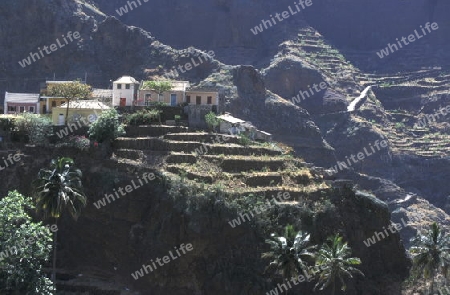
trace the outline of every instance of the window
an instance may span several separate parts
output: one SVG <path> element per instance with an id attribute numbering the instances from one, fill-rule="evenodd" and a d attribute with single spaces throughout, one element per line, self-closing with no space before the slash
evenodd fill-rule
<path id="1" fill-rule="evenodd" d="M 212 96 L 208 96 L 207 99 L 207 104 L 212 104 Z"/>
<path id="2" fill-rule="evenodd" d="M 199 105 L 201 104 L 201 96 L 196 96 L 196 104 Z"/>
<path id="3" fill-rule="evenodd" d="M 25 111 L 25 107 L 24 106 L 20 106 L 19 112 L 22 113 Z"/>
<path id="4" fill-rule="evenodd" d="M 56 107 L 56 101 L 52 101 L 52 107 Z"/>
<path id="5" fill-rule="evenodd" d="M 29 112 L 32 113 L 36 112 L 35 111 L 33 106 L 30 106 L 29 108 Z"/>
<path id="6" fill-rule="evenodd" d="M 122 89 L 122 84 L 117 84 L 117 89 Z"/>
<path id="7" fill-rule="evenodd" d="M 186 96 L 186 103 L 190 104 L 191 102 L 191 97 L 190 96 Z"/>
<path id="8" fill-rule="evenodd" d="M 11 112 L 16 112 L 16 106 L 8 106 L 8 111 Z"/>
<path id="9" fill-rule="evenodd" d="M 125 84 L 125 88 L 128 89 L 130 89 L 130 84 Z"/>

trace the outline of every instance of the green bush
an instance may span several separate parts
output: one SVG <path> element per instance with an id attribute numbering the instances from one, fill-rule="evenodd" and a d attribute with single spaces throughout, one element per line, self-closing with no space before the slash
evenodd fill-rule
<path id="1" fill-rule="evenodd" d="M 89 137 L 94 140 L 100 143 L 107 141 L 113 142 L 116 138 L 125 134 L 124 125 L 120 124 L 119 119 L 119 115 L 115 109 L 111 109 L 103 112 L 96 121 L 92 123 L 88 131 Z"/>
<path id="2" fill-rule="evenodd" d="M 9 194 L 0 200 L 0 253 L 2 254 L 0 260 L 0 294 L 36 294 L 49 295 L 53 294 L 53 287 L 51 282 L 45 275 L 44 266 L 48 265 L 50 254 L 52 248 L 51 244 L 52 240 L 50 230 L 40 222 L 35 222 L 28 212 L 35 209 L 32 198 L 25 197 L 16 191 L 7 193 Z"/>
<path id="3" fill-rule="evenodd" d="M 90 146 L 90 140 L 84 136 L 73 135 L 75 136 L 70 136 L 64 139 L 63 143 L 59 143 L 55 146 L 60 147 L 64 146 L 69 147 L 73 147 L 83 151 L 85 151 L 89 150 Z"/>
<path id="4" fill-rule="evenodd" d="M 127 114 L 124 120 L 126 124 L 131 125 L 149 125 L 152 123 L 160 122 L 160 118 L 161 110 L 157 109 L 151 109 L 147 110 L 140 110 L 136 112 L 131 114 Z"/>
<path id="5" fill-rule="evenodd" d="M 220 122 L 220 121 L 217 117 L 215 113 L 211 112 L 209 112 L 209 113 L 205 115 L 205 119 L 206 123 L 207 124 L 210 131 L 215 131 L 216 127 L 219 126 Z"/>
<path id="6" fill-rule="evenodd" d="M 8 117 L 0 117 L 0 130 L 7 131 L 12 131 L 14 128 L 14 118 Z"/>
<path id="7" fill-rule="evenodd" d="M 250 145 L 251 141 L 249 137 L 243 133 L 240 133 L 239 136 L 239 143 L 244 146 L 246 146 Z"/>
<path id="8" fill-rule="evenodd" d="M 53 134 L 53 125 L 51 120 L 47 117 L 36 114 L 24 113 L 16 119 L 14 123 L 15 126 L 14 131 L 17 132 L 20 138 L 28 138 L 28 142 L 32 144 L 39 145 L 44 145 L 48 144 L 48 137 Z"/>

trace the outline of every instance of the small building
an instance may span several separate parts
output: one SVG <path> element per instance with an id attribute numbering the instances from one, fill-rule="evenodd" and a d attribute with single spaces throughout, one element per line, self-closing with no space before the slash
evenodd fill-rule
<path id="1" fill-rule="evenodd" d="M 44 85 L 41 86 L 40 97 L 40 113 L 44 114 L 48 113 L 52 113 L 52 109 L 66 103 L 66 99 L 62 97 L 49 96 L 47 90 L 49 85 L 56 84 L 68 83 L 72 83 L 75 81 L 46 81 Z"/>
<path id="2" fill-rule="evenodd" d="M 217 117 L 220 121 L 219 128 L 220 133 L 225 133 L 238 134 L 242 131 L 243 131 L 244 126 L 240 126 L 245 123 L 245 121 L 234 117 L 232 116 L 228 113 L 224 114 Z"/>
<path id="3" fill-rule="evenodd" d="M 156 91 L 145 86 L 146 81 L 142 81 L 139 88 L 139 92 L 138 99 L 136 105 L 141 106 L 146 106 L 150 105 L 155 102 L 163 102 L 171 106 L 176 106 L 185 102 L 186 92 L 187 89 L 190 85 L 188 81 L 160 81 L 163 82 L 169 82 L 172 84 L 172 88 L 170 91 L 166 91 L 159 95 Z"/>
<path id="4" fill-rule="evenodd" d="M 106 104 L 112 106 L 113 92 L 113 90 L 111 89 L 98 89 L 94 88 L 93 90 L 92 88 L 92 98 L 93 100 L 97 100 Z"/>
<path id="5" fill-rule="evenodd" d="M 123 76 L 117 80 L 113 82 L 113 91 L 112 106 L 118 106 L 122 107 L 127 106 L 132 106 L 136 104 L 135 102 L 137 99 L 138 90 L 139 86 L 139 82 L 131 76 Z"/>
<path id="6" fill-rule="evenodd" d="M 71 101 L 69 104 L 68 119 L 68 123 L 75 123 L 81 120 L 90 123 L 94 122 L 103 111 L 111 109 L 111 107 L 103 103 L 98 101 L 88 100 L 79 100 L 77 101 Z M 64 125 L 66 112 L 67 103 L 60 106 L 53 109 L 52 118 L 53 124 L 59 126 Z"/>
<path id="7" fill-rule="evenodd" d="M 214 112 L 217 113 L 220 111 L 218 110 L 219 104 L 219 94 L 216 88 L 198 87 L 192 87 L 194 88 L 189 88 L 186 92 L 186 98 L 185 102 L 191 105 L 193 104 L 200 105 L 209 105 L 216 106 L 212 108 Z"/>
<path id="8" fill-rule="evenodd" d="M 39 104 L 39 100 L 40 94 L 24 93 L 13 93 L 5 92 L 4 107 L 4 114 L 11 114 L 27 112 L 32 113 L 40 113 Z"/>

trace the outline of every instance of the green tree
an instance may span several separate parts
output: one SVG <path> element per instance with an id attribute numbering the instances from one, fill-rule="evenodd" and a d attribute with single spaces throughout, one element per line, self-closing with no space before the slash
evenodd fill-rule
<path id="1" fill-rule="evenodd" d="M 209 112 L 209 113 L 205 115 L 205 119 L 206 123 L 207 124 L 210 131 L 215 131 L 216 127 L 219 126 L 220 122 L 220 121 L 217 117 L 215 113 L 211 112 Z"/>
<path id="2" fill-rule="evenodd" d="M 125 134 L 125 130 L 123 125 L 119 121 L 119 115 L 115 109 L 110 109 L 102 112 L 98 119 L 90 125 L 88 132 L 90 138 L 99 142 L 103 142 L 107 141 L 111 142 L 116 139 L 116 138 Z"/>
<path id="3" fill-rule="evenodd" d="M 413 256 L 413 266 L 411 272 L 413 279 L 416 280 L 420 277 L 431 280 L 430 292 L 433 293 L 434 289 L 435 277 L 439 271 L 445 276 L 446 280 L 450 274 L 450 236 L 442 231 L 439 225 L 435 222 L 430 226 L 430 230 L 424 235 L 418 234 L 413 241 L 413 245 L 410 249 L 410 252 Z"/>
<path id="4" fill-rule="evenodd" d="M 54 84 L 50 84 L 47 89 L 47 95 L 56 97 L 60 97 L 66 99 L 67 106 L 66 110 L 65 123 L 67 126 L 68 120 L 68 116 L 70 100 L 71 101 L 78 98 L 81 99 L 86 99 L 91 95 L 92 91 L 90 86 L 79 81 L 75 81 L 71 82 L 67 82 Z"/>
<path id="5" fill-rule="evenodd" d="M 316 266 L 321 269 L 319 274 L 318 281 L 314 288 L 315 291 L 319 286 L 321 291 L 331 286 L 331 295 L 335 294 L 336 282 L 338 278 L 340 280 L 342 292 L 346 290 L 345 278 L 353 278 L 353 274 L 359 274 L 365 276 L 361 271 L 354 267 L 361 264 L 361 260 L 356 257 L 349 257 L 351 254 L 351 249 L 346 242 L 343 242 L 343 238 L 337 234 L 337 235 L 328 238 L 326 243 L 323 244 L 317 255 Z"/>
<path id="6" fill-rule="evenodd" d="M 315 246 L 310 246 L 310 234 L 302 231 L 295 232 L 293 225 L 286 225 L 284 236 L 276 236 L 275 234 L 271 234 L 270 238 L 265 240 L 270 246 L 270 251 L 262 254 L 262 258 L 268 258 L 272 260 L 269 266 L 269 269 L 275 269 L 281 272 L 282 276 L 285 278 L 290 278 L 301 273 L 306 274 L 309 268 L 306 262 L 306 258 L 313 258 Z"/>
<path id="7" fill-rule="evenodd" d="M 28 212 L 34 208 L 32 199 L 25 197 L 16 191 L 9 192 L 7 196 L 0 200 L 0 294 L 20 295 L 23 294 L 52 294 L 53 287 L 51 281 L 45 277 L 43 270 L 43 264 L 48 262 L 51 249 L 51 234 L 48 228 L 40 222 L 34 222 Z"/>
<path id="8" fill-rule="evenodd" d="M 171 91 L 173 88 L 172 83 L 169 81 L 145 81 L 143 84 L 144 88 L 153 90 L 158 93 L 158 101 L 161 101 L 161 98 L 160 100 L 162 94 L 167 91 Z"/>
<path id="9" fill-rule="evenodd" d="M 70 158 L 64 157 L 52 160 L 49 169 L 43 167 L 38 173 L 38 177 L 34 182 L 34 188 L 37 211 L 42 214 L 44 218 L 54 218 L 57 225 L 58 219 L 65 210 L 69 212 L 73 219 L 77 220 L 81 212 L 81 209 L 86 206 L 86 197 L 84 193 L 81 180 L 82 174 L 80 170 L 74 167 L 74 161 Z M 52 279 L 55 283 L 56 273 L 56 255 L 57 231 L 54 235 L 53 256 L 53 262 Z"/>

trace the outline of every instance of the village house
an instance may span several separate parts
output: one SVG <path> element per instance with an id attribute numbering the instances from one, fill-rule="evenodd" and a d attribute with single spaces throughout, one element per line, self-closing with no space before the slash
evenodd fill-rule
<path id="1" fill-rule="evenodd" d="M 28 112 L 31 113 L 40 113 L 39 106 L 39 94 L 25 93 L 13 93 L 5 92 L 4 107 L 4 114 L 11 114 Z"/>
<path id="2" fill-rule="evenodd" d="M 109 106 L 112 106 L 113 92 L 113 90 L 111 89 L 101 89 L 95 88 L 93 89 L 92 90 L 92 98 L 93 100 L 97 100 Z"/>
<path id="3" fill-rule="evenodd" d="M 70 101 L 69 105 L 68 118 L 68 124 L 75 123 L 79 121 L 83 118 L 90 123 L 94 122 L 103 111 L 111 109 L 109 106 L 101 102 L 94 100 L 79 100 L 77 101 Z M 65 117 L 66 113 L 67 103 L 65 103 L 60 106 L 53 108 L 52 119 L 54 125 L 61 126 L 65 124 Z"/>
<path id="4" fill-rule="evenodd" d="M 145 86 L 146 81 L 142 81 L 139 88 L 138 100 L 136 105 L 141 106 L 146 106 L 150 105 L 155 102 L 163 102 L 171 106 L 176 106 L 185 102 L 185 98 L 187 94 L 186 90 L 190 85 L 188 81 L 167 81 L 172 84 L 172 88 L 170 91 L 166 91 L 159 95 L 156 91 Z"/>
<path id="5" fill-rule="evenodd" d="M 219 95 L 218 91 L 214 88 L 198 87 L 189 88 L 186 92 L 186 98 L 185 102 L 190 105 L 209 105 L 213 106 L 211 110 L 218 114 L 219 100 Z"/>
<path id="6" fill-rule="evenodd" d="M 112 105 L 115 106 L 125 107 L 126 106 L 132 106 L 136 104 L 137 97 L 139 85 L 139 82 L 131 76 L 122 76 L 117 80 L 113 82 L 113 94 Z"/>

